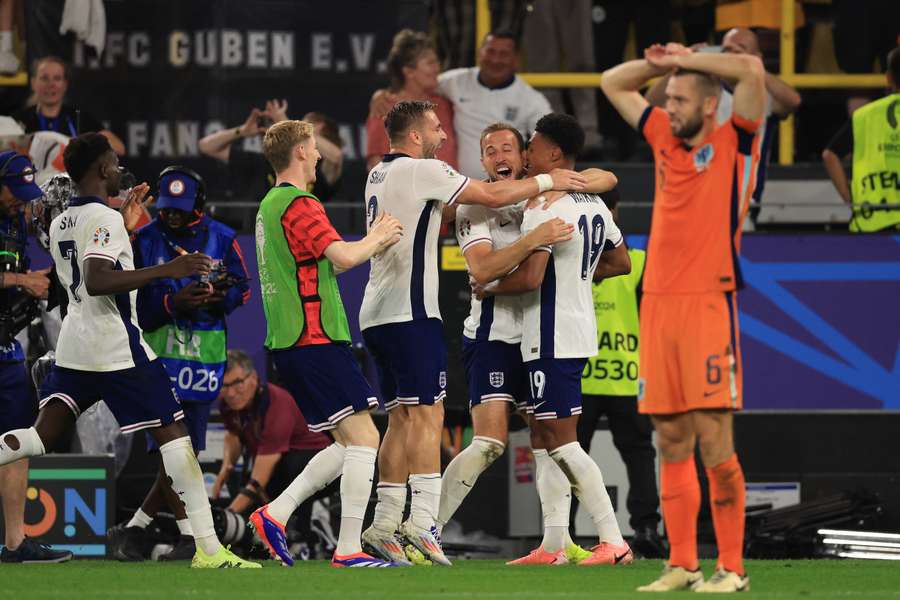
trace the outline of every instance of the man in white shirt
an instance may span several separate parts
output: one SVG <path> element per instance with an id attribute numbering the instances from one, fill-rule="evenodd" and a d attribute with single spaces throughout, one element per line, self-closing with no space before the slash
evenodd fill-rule
<path id="1" fill-rule="evenodd" d="M 478 66 L 448 70 L 438 76 L 438 93 L 450 99 L 454 110 L 454 127 L 458 150 L 458 164 L 463 175 L 480 179 L 486 178 L 486 173 L 480 160 L 480 142 L 482 130 L 493 123 L 504 122 L 512 124 L 526 137 L 532 132 L 539 118 L 553 110 L 545 96 L 515 74 L 518 68 L 518 49 L 515 36 L 510 32 L 494 31 L 486 36 L 478 52 Z M 399 98 L 385 90 L 379 90 L 373 96 L 370 111 L 378 116 L 386 113 Z"/>
<path id="2" fill-rule="evenodd" d="M 446 349 L 438 302 L 438 279 L 437 262 L 438 236 L 444 208 L 455 203 L 502 207 L 549 189 L 583 189 L 585 178 L 570 170 L 557 169 L 534 178 L 487 183 L 465 177 L 432 156 L 446 138 L 431 102 L 406 101 L 396 104 L 384 121 L 391 141 L 390 151 L 368 176 L 365 194 L 368 226 L 372 225 L 380 212 L 386 212 L 400 220 L 405 236 L 396 244 L 371 260 L 371 270 L 360 313 L 360 324 L 366 344 L 374 358 L 380 374 L 382 398 L 389 413 L 389 424 L 379 452 L 378 502 L 372 527 L 363 533 L 363 542 L 376 554 L 394 562 L 407 562 L 394 536 L 402 518 L 408 480 L 412 493 L 410 518 L 400 530 L 410 543 L 432 561 L 448 566 L 434 524 L 440 498 L 440 439 L 443 421 L 442 404 L 446 387 Z"/>
<path id="3" fill-rule="evenodd" d="M 526 235 L 548 219 L 559 217 L 576 226 L 572 240 L 538 249 L 511 274 L 486 288 L 491 295 L 523 293 L 524 310 L 521 352 L 529 376 L 532 443 L 537 450 L 545 449 L 566 475 L 597 527 L 599 544 L 594 547 L 592 556 L 581 561 L 578 565 L 625 564 L 633 560 L 633 554 L 621 535 L 599 468 L 577 442 L 577 423 L 581 408 L 581 374 L 587 359 L 596 353 L 597 335 L 591 288 L 594 271 L 602 260 L 609 273 L 624 274 L 630 272 L 630 263 L 622 235 L 601 198 L 596 194 L 568 193 L 545 209 L 540 201 L 531 202 L 525 213 L 522 230 Z M 533 173 L 560 167 L 571 167 L 584 142 L 584 132 L 572 116 L 556 113 L 545 116 L 538 122 L 528 150 L 529 168 Z M 538 548 L 534 553 L 557 554 L 564 548 L 564 531 L 560 527 L 550 549 Z"/>
<path id="4" fill-rule="evenodd" d="M 50 227 L 50 248 L 61 286 L 67 291 L 69 303 L 56 348 L 56 362 L 42 386 L 39 416 L 33 428 L 13 430 L 0 436 L 0 465 L 26 457 L 42 455 L 73 425 L 80 414 L 101 399 L 110 407 L 124 433 L 148 430 L 160 446 L 161 457 L 173 489 L 182 500 L 195 535 L 197 550 L 191 565 L 196 568 L 260 568 L 258 564 L 242 560 L 218 543 L 203 480 L 183 419 L 183 412 L 161 361 L 143 340 L 136 313 L 136 290 L 161 277 L 179 278 L 210 273 L 211 259 L 203 254 L 182 255 L 168 263 L 135 270 L 131 246 L 121 213 L 108 207 L 106 198 L 119 194 L 120 173 L 117 156 L 103 135 L 89 132 L 71 140 L 64 153 L 64 164 L 80 195 L 71 199 L 67 209 L 53 220 Z"/>

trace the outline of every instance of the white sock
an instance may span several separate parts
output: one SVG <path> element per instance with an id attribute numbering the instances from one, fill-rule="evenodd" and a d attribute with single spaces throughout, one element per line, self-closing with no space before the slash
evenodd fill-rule
<path id="1" fill-rule="evenodd" d="M 351 555 L 362 551 L 360 539 L 362 525 L 371 493 L 377 453 L 376 449 L 363 446 L 348 446 L 346 450 L 340 487 L 341 505 L 341 522 L 338 542 L 335 554 L 342 556 Z"/>
<path id="2" fill-rule="evenodd" d="M 191 527 L 190 522 L 187 518 L 184 519 L 176 520 L 176 524 L 178 527 L 181 536 L 186 536 L 193 537 L 193 531 Z"/>
<path id="3" fill-rule="evenodd" d="M 533 453 L 536 464 L 536 486 L 541 503 L 544 528 L 544 536 L 542 544 L 546 552 L 555 552 L 565 548 L 570 538 L 568 534 L 569 518 L 571 507 L 571 484 L 563 472 L 545 449 L 534 449 Z M 560 530 L 564 531 L 565 535 L 560 539 Z"/>
<path id="4" fill-rule="evenodd" d="M 26 429 L 19 429 L 9 431 L 0 436 L 0 466 L 8 464 L 20 459 L 35 456 L 39 456 L 45 454 L 44 446 L 34 427 Z"/>
<path id="5" fill-rule="evenodd" d="M 433 526 L 439 509 L 441 489 L 441 473 L 428 473 L 426 474 L 410 474 L 409 479 L 409 484 L 412 495 L 410 507 L 410 521 L 418 528 L 428 530 Z"/>
<path id="6" fill-rule="evenodd" d="M 505 445 L 498 440 L 484 436 L 475 436 L 471 444 L 456 456 L 447 467 L 442 477 L 442 487 L 438 515 L 436 521 L 437 526 L 440 531 L 451 518 L 471 490 L 481 473 L 495 461 L 505 451 Z"/>
<path id="7" fill-rule="evenodd" d="M 583 449 L 578 442 L 571 442 L 553 450 L 550 455 L 571 478 L 571 483 L 580 501 L 589 512 L 597 529 L 600 542 L 607 542 L 620 547 L 624 542 L 616 519 L 614 510 L 604 484 L 602 474 L 598 466 Z"/>
<path id="8" fill-rule="evenodd" d="M 126 525 L 126 527 L 136 527 L 141 529 L 145 529 L 153 520 L 153 517 L 147 515 L 140 507 L 134 514 L 130 521 Z"/>
<path id="9" fill-rule="evenodd" d="M 308 498 L 334 481 L 341 473 L 343 467 L 346 451 L 345 447 L 335 442 L 318 453 L 310 461 L 303 470 L 283 492 L 267 506 L 268 513 L 282 524 L 286 524 L 290 517 L 299 505 Z"/>
<path id="10" fill-rule="evenodd" d="M 13 48 L 12 43 L 13 42 L 12 31 L 0 31 L 0 52 L 11 52 Z"/>
<path id="11" fill-rule="evenodd" d="M 407 493 L 407 483 L 380 482 L 376 487 L 378 499 L 375 509 L 372 527 L 382 534 L 390 535 L 397 531 L 402 521 L 405 508 Z"/>
<path id="12" fill-rule="evenodd" d="M 189 437 L 185 436 L 159 446 L 166 474 L 172 481 L 172 489 L 179 496 L 185 507 L 185 513 L 191 525 L 197 547 L 210 556 L 218 552 L 221 546 L 215 532 L 208 498 L 202 474 Z"/>

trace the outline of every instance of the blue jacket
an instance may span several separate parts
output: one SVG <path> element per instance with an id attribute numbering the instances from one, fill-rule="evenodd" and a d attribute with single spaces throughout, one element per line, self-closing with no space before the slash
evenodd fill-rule
<path id="1" fill-rule="evenodd" d="M 9 235 L 14 219 L 17 223 L 17 241 L 21 250 L 20 260 L 23 266 L 22 271 L 28 267 L 27 246 L 27 227 L 24 214 L 20 213 L 12 217 L 0 219 L 0 232 L 5 235 Z M 16 339 L 9 346 L 0 346 L 0 362 L 19 362 L 25 359 L 23 349 Z M 0 289 L 0 309 L 5 310 L 16 294 L 27 293 L 23 291 L 18 291 L 13 288 Z"/>
<path id="2" fill-rule="evenodd" d="M 172 301 L 174 294 L 197 278 L 193 277 L 180 279 L 158 279 L 138 291 L 137 305 L 138 319 L 147 341 L 161 356 L 180 398 L 195 401 L 213 401 L 217 395 L 224 367 L 225 316 L 248 301 L 250 293 L 248 281 L 230 287 L 223 301 L 209 308 L 183 313 L 176 310 Z M 201 252 L 224 264 L 229 274 L 245 279 L 248 275 L 232 229 L 205 215 L 177 234 L 165 227 L 157 218 L 136 232 L 133 242 L 135 268 L 156 265 L 170 261 L 179 255 L 176 246 L 187 252 Z M 210 359 L 205 347 L 211 344 L 216 347 L 216 358 Z M 159 341 L 160 330 L 171 337 L 166 341 Z M 159 352 L 158 345 L 164 345 L 167 351 Z"/>

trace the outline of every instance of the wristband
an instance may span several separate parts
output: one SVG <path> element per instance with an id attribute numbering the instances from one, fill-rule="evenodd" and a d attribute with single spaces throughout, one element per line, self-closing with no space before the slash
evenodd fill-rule
<path id="1" fill-rule="evenodd" d="M 539 192 L 545 192 L 553 189 L 553 182 L 552 177 L 548 174 L 540 174 L 535 176 L 535 179 L 538 184 L 539 188 Z"/>
<path id="2" fill-rule="evenodd" d="M 239 138 L 241 137 L 241 129 L 240 127 L 236 127 L 234 131 L 235 136 Z"/>

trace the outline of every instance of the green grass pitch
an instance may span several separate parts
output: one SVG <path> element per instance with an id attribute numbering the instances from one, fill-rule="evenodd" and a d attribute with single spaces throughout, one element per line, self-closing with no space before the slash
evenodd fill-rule
<path id="1" fill-rule="evenodd" d="M 60 565 L 0 565 L 4 599 L 121 600 L 150 598 L 204 600 L 265 598 L 275 600 L 356 600 L 429 598 L 500 599 L 509 600 L 586 599 L 605 600 L 646 597 L 633 589 L 656 578 L 661 568 L 661 561 L 640 561 L 624 567 L 508 567 L 498 560 L 458 560 L 452 568 L 418 567 L 387 569 L 332 569 L 325 561 L 299 562 L 292 568 L 282 568 L 269 560 L 264 570 L 190 570 L 186 563 L 152 563 L 130 564 L 107 561 L 75 561 Z M 746 596 L 781 600 L 847 598 L 900 599 L 900 565 L 891 561 L 747 561 L 752 590 Z M 713 563 L 703 562 L 705 575 L 710 576 Z"/>

